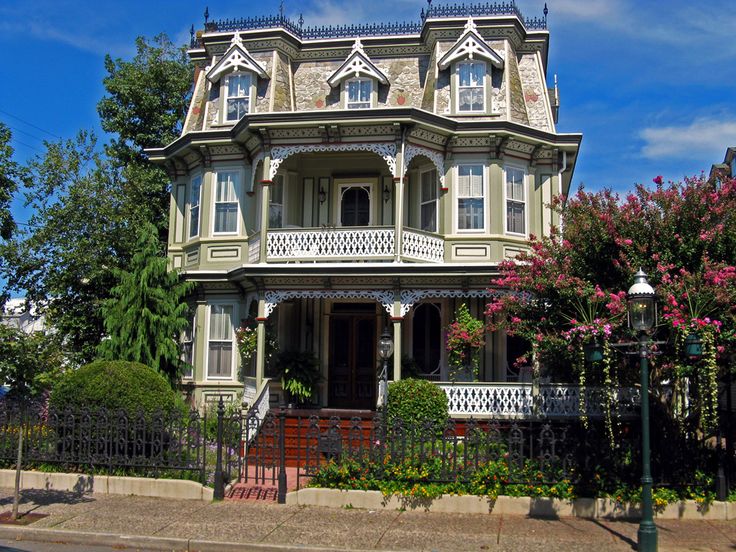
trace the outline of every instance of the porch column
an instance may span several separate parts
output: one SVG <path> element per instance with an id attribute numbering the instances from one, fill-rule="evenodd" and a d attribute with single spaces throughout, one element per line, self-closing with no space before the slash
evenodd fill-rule
<path id="1" fill-rule="evenodd" d="M 397 291 L 395 295 L 393 309 L 394 316 L 390 317 L 393 324 L 393 339 L 394 343 L 393 366 L 393 381 L 399 381 L 401 377 L 402 342 L 401 338 L 402 334 L 402 324 L 403 318 L 401 315 L 401 305 L 400 292 Z"/>
<path id="2" fill-rule="evenodd" d="M 266 331 L 265 324 L 267 320 L 265 313 L 265 299 L 262 293 L 259 294 L 257 315 L 256 319 L 257 323 L 257 340 L 256 363 L 256 393 L 260 392 L 264 378 L 265 370 L 265 359 Z"/>
<path id="3" fill-rule="evenodd" d="M 267 259 L 268 222 L 269 214 L 270 191 L 269 186 L 273 182 L 270 178 L 270 163 L 271 157 L 269 151 L 264 157 L 262 165 L 262 174 L 263 178 L 259 181 L 262 185 L 260 220 L 260 240 L 259 263 L 266 263 Z"/>
<path id="4" fill-rule="evenodd" d="M 394 177 L 395 188 L 394 189 L 394 205 L 395 209 L 394 216 L 394 258 L 395 262 L 401 262 L 403 222 L 403 177 Z"/>

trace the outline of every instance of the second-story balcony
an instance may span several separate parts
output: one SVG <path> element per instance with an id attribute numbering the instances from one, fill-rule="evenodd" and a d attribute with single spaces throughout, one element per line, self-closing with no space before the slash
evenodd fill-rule
<path id="1" fill-rule="evenodd" d="M 266 262 L 322 262 L 362 260 L 372 262 L 390 261 L 394 260 L 439 263 L 444 262 L 444 239 L 436 234 L 408 228 L 401 230 L 398 249 L 395 226 L 343 227 L 324 226 L 319 228 L 297 228 L 273 229 L 268 231 L 266 247 Z M 254 235 L 249 242 L 249 262 L 259 262 L 260 236 Z"/>

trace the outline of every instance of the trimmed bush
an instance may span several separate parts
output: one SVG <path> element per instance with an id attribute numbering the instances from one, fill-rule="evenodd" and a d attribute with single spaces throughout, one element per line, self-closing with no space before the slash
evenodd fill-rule
<path id="1" fill-rule="evenodd" d="M 171 388 L 167 379 L 148 366 L 135 362 L 98 360 L 64 374 L 54 387 L 50 397 L 50 406 L 56 409 L 70 408 L 75 409 L 87 408 L 94 410 L 104 408 L 111 410 L 123 410 L 130 413 L 142 411 L 147 414 L 158 412 L 168 413 L 185 412 L 186 408 L 180 395 Z"/>
<path id="2" fill-rule="evenodd" d="M 443 390 L 429 381 L 409 378 L 400 380 L 389 385 L 388 406 L 388 422 L 391 427 L 399 418 L 407 428 L 414 427 L 420 427 L 429 422 L 436 428 L 443 428 L 449 419 L 447 397 Z"/>

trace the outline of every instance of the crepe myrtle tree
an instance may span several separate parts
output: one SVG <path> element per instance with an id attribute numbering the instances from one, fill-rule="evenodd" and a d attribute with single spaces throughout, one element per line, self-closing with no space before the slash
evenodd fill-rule
<path id="1" fill-rule="evenodd" d="M 637 377 L 635 369 L 607 350 L 602 359 L 592 362 L 582 357 L 582 346 L 593 341 L 605 347 L 632 338 L 625 319 L 625 294 L 637 269 L 643 268 L 659 295 L 661 316 L 656 338 L 675 345 L 663 348 L 652 362 L 653 392 L 666 380 L 676 388 L 669 405 L 672 416 L 684 416 L 683 404 L 686 393 L 698 416 L 701 429 L 709 431 L 717 424 L 716 393 L 719 379 L 729 368 L 726 360 L 736 349 L 736 179 L 710 183 L 702 176 L 669 183 L 657 176 L 649 188 L 638 184 L 632 192 L 622 196 L 608 189 L 593 193 L 580 189 L 572 198 L 556 197 L 552 205 L 564 218 L 564 229 L 553 228 L 548 237 L 532 237 L 530 251 L 504 263 L 492 285 L 511 290 L 486 305 L 490 329 L 524 337 L 531 349 L 525 358 L 509 360 L 544 367 L 551 377 L 588 383 L 591 379 L 612 389 L 621 384 L 633 384 Z M 703 358 L 689 360 L 683 354 L 685 340 L 693 333 L 702 342 Z"/>

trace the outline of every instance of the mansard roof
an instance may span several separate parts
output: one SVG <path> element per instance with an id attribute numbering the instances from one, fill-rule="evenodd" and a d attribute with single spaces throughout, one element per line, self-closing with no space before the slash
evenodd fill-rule
<path id="1" fill-rule="evenodd" d="M 331 87 L 335 87 L 343 80 L 347 78 L 368 77 L 376 79 L 382 84 L 388 84 L 388 79 L 384 73 L 373 63 L 363 49 L 360 38 L 356 38 L 352 51 L 344 62 L 328 79 L 328 83 Z"/>
<path id="2" fill-rule="evenodd" d="M 220 60 L 211 68 L 207 72 L 207 79 L 214 83 L 218 81 L 223 75 L 223 74 L 232 70 L 237 71 L 248 71 L 256 73 L 261 78 L 267 79 L 269 77 L 261 63 L 254 59 L 246 49 L 241 40 L 240 33 L 236 32 L 232 40 L 230 47 Z"/>
<path id="3" fill-rule="evenodd" d="M 440 69 L 443 70 L 450 66 L 453 62 L 464 59 L 473 59 L 480 58 L 489 62 L 493 65 L 499 68 L 503 68 L 504 64 L 503 58 L 487 44 L 477 31 L 477 27 L 473 21 L 472 17 L 470 17 L 465 27 L 465 32 L 457 41 L 453 46 L 440 60 L 438 64 Z"/>

